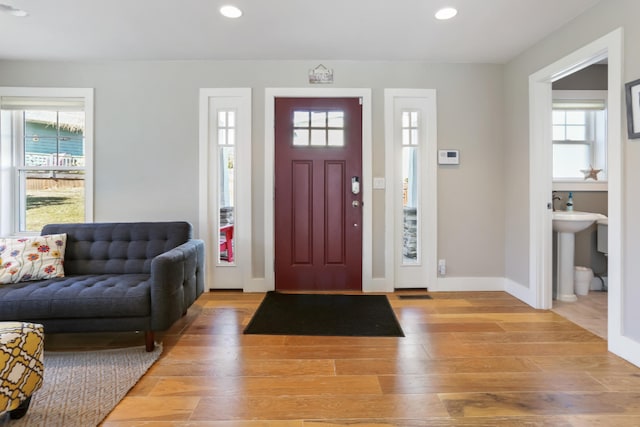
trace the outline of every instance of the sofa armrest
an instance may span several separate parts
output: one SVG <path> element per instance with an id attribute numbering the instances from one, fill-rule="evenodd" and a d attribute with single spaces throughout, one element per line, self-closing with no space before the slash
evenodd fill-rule
<path id="1" fill-rule="evenodd" d="M 151 261 L 151 327 L 153 331 L 165 330 L 174 322 L 186 313 L 187 309 L 204 290 L 204 241 L 196 239 L 190 239 L 189 241 L 157 256 Z"/>

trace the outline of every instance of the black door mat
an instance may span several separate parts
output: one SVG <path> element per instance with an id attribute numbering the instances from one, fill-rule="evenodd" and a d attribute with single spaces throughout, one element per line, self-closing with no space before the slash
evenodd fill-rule
<path id="1" fill-rule="evenodd" d="M 287 294 L 272 291 L 267 293 L 264 299 L 244 331 L 244 334 L 334 336 L 367 336 L 404 337 L 404 333 L 386 296 L 382 295 L 346 295 L 324 294 Z"/>

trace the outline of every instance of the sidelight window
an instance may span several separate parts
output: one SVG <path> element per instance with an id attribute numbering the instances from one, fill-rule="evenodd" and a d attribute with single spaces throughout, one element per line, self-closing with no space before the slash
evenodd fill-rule
<path id="1" fill-rule="evenodd" d="M 402 173 L 403 215 L 403 238 L 402 251 L 404 264 L 413 264 L 418 262 L 418 237 L 419 233 L 418 212 L 418 191 L 419 187 L 418 172 L 418 153 L 420 141 L 419 137 L 420 131 L 419 126 L 420 120 L 419 115 L 419 111 L 402 111 L 401 117 Z"/>
<path id="2" fill-rule="evenodd" d="M 219 174 L 218 178 L 219 196 L 219 229 L 220 233 L 219 240 L 219 262 L 234 263 L 234 238 L 235 226 L 234 216 L 236 185 L 235 169 L 236 149 L 236 135 L 237 127 L 236 112 L 233 110 L 219 110 L 217 113 L 217 121 Z"/>

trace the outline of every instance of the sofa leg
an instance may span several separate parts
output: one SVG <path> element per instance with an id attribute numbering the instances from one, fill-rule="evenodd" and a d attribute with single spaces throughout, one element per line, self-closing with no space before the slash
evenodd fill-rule
<path id="1" fill-rule="evenodd" d="M 30 396 L 25 400 L 15 409 L 9 412 L 10 415 L 10 419 L 19 419 L 23 417 L 26 413 L 30 405 L 31 400 L 32 396 Z"/>
<path id="2" fill-rule="evenodd" d="M 153 351 L 155 346 L 154 339 L 154 332 L 149 330 L 145 332 L 145 347 L 147 352 L 149 352 Z"/>

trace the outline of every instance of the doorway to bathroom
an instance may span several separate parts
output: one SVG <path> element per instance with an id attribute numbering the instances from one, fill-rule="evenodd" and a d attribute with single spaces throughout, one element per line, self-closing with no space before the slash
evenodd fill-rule
<path id="1" fill-rule="evenodd" d="M 551 140 L 552 128 L 552 87 L 553 83 L 606 59 L 607 63 L 607 149 L 606 153 L 608 174 L 607 213 L 609 223 L 607 268 L 608 274 L 607 314 L 609 349 L 614 352 L 622 337 L 621 328 L 621 261 L 622 257 L 621 232 L 621 193 L 622 167 L 621 144 L 621 92 L 614 89 L 622 87 L 622 30 L 618 29 L 563 58 L 530 76 L 531 151 L 530 162 L 530 216 L 530 285 L 532 305 L 541 309 L 551 309 L 553 305 L 553 271 L 552 194 L 553 188 L 552 171 L 553 145 Z"/>
<path id="2" fill-rule="evenodd" d="M 552 310 L 606 339 L 607 319 L 607 229 L 608 203 L 607 128 L 608 60 L 606 58 L 552 82 L 552 200 L 554 212 L 568 211 L 596 213 L 603 216 L 585 229 L 572 233 L 574 261 L 567 271 L 561 259 L 567 256 L 566 240 L 555 229 L 553 235 L 553 291 Z M 567 281 L 566 273 L 573 273 L 573 281 Z"/>

